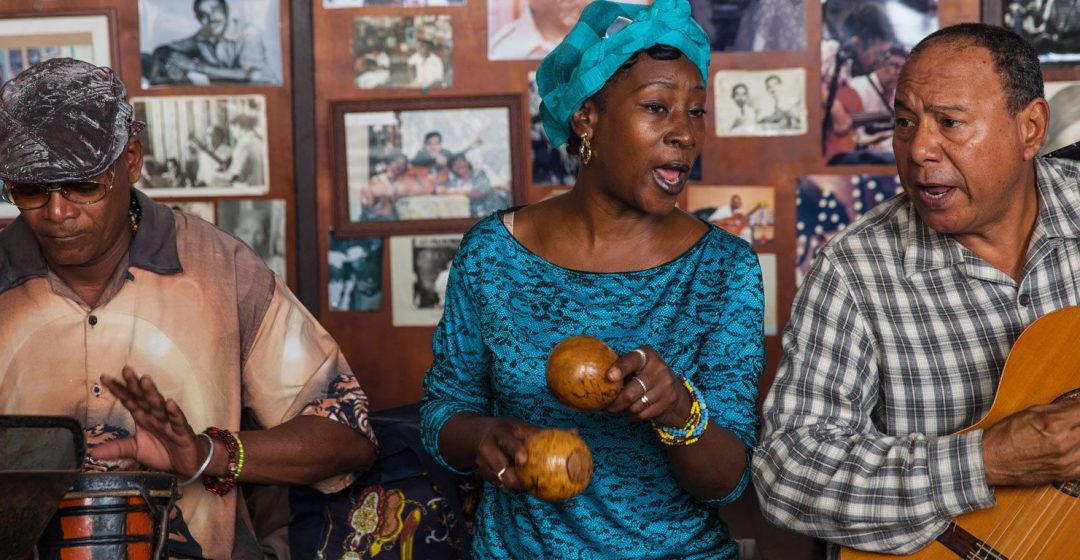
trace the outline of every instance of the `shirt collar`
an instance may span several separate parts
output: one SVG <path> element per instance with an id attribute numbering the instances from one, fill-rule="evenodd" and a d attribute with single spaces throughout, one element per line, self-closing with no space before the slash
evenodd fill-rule
<path id="1" fill-rule="evenodd" d="M 1039 213 L 1034 235 L 1044 234 L 1048 238 L 1080 238 L 1080 162 L 1055 158 L 1051 159 L 1039 157 L 1034 160 Z M 908 223 L 900 226 L 906 228 L 908 244 L 904 254 L 904 269 L 907 276 L 938 269 L 950 267 L 965 261 L 966 250 L 949 235 L 936 232 L 920 219 L 913 205 L 909 201 L 905 219 Z M 1037 241 L 1033 237 L 1032 246 Z"/>
<path id="2" fill-rule="evenodd" d="M 138 234 L 133 237 L 128 256 L 127 264 L 160 274 L 173 274 L 182 272 L 177 250 L 175 220 L 170 207 L 154 202 L 139 190 L 132 190 L 142 210 Z M 33 278 L 46 276 L 50 272 L 37 240 L 21 215 L 0 232 L 0 294 Z"/>

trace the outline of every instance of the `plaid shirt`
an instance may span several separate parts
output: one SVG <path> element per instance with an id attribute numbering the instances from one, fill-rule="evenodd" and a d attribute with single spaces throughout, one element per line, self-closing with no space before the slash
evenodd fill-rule
<path id="1" fill-rule="evenodd" d="M 1013 343 L 1027 325 L 1053 310 L 1078 304 L 1080 274 L 1080 163 L 1042 158 L 1035 160 L 1039 213 L 1019 283 L 988 264 L 947 235 L 936 233 L 921 221 L 906 196 L 901 194 L 880 205 L 825 246 L 795 300 L 793 315 L 783 335 L 784 358 L 764 407 L 763 440 L 753 459 L 753 474 L 764 513 L 774 523 L 833 542 L 870 550 L 910 554 L 930 542 L 958 515 L 992 506 L 995 498 L 984 477 L 981 430 L 949 435 L 977 422 L 991 407 L 1002 368 Z"/>

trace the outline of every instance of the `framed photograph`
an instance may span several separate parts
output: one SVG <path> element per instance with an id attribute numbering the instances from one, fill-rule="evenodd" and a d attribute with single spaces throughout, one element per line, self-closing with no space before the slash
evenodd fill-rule
<path id="1" fill-rule="evenodd" d="M 454 6 L 462 6 L 466 4 L 466 0 L 323 0 L 322 4 L 325 9 L 342 8 L 381 7 L 431 7 Z"/>
<path id="2" fill-rule="evenodd" d="M 391 276 L 393 311 L 393 326 L 436 326 L 442 317 L 446 287 L 453 258 L 462 238 L 462 234 L 445 234 L 444 235 L 400 236 L 390 238 Z"/>
<path id="3" fill-rule="evenodd" d="M 801 51 L 806 49 L 806 0 L 758 0 L 751 2 L 744 0 L 690 0 L 693 17 L 707 34 L 713 51 Z"/>
<path id="4" fill-rule="evenodd" d="M 330 311 L 377 311 L 382 307 L 383 291 L 382 282 L 384 242 L 382 237 L 356 238 L 337 238 L 331 231 L 329 240 L 328 259 L 328 301 Z"/>
<path id="5" fill-rule="evenodd" d="M 282 279 L 286 279 L 285 228 L 285 201 L 281 199 L 226 199 L 217 201 L 217 224 L 221 229 L 234 235 L 255 251 L 264 261 L 270 269 Z"/>
<path id="6" fill-rule="evenodd" d="M 1046 143 L 1040 152 L 1040 156 L 1080 141 L 1080 81 L 1069 81 L 1067 82 L 1045 82 L 1045 94 L 1050 107 L 1050 120 Z"/>
<path id="7" fill-rule="evenodd" d="M 336 203 L 335 228 L 342 236 L 463 230 L 483 216 L 524 201 L 525 171 L 520 151 L 523 144 L 520 96 L 509 95 L 336 102 L 332 104 Z"/>
<path id="8" fill-rule="evenodd" d="M 449 15 L 422 15 L 406 17 L 358 17 L 354 18 L 353 59 L 355 86 L 361 89 L 384 88 L 440 88 L 453 86 L 453 47 L 451 19 Z"/>
<path id="9" fill-rule="evenodd" d="M 190 85 L 204 86 L 236 84 L 249 85 L 282 85 L 281 18 L 279 0 L 200 0 L 193 2 L 170 0 L 139 0 L 139 34 L 143 89 L 155 86 Z"/>
<path id="10" fill-rule="evenodd" d="M 809 271 L 818 252 L 834 235 L 845 229 L 873 207 L 903 190 L 897 175 L 861 175 L 811 175 L 802 177 L 798 180 L 796 196 L 796 286 L 801 285 L 802 280 Z"/>
<path id="11" fill-rule="evenodd" d="M 144 153 L 143 175 L 137 185 L 154 198 L 170 197 L 249 196 L 265 194 L 269 189 L 268 153 L 265 97 L 261 95 L 240 95 L 236 96 L 175 96 L 137 97 L 132 99 L 136 118 L 148 124 L 140 134 Z"/>
<path id="12" fill-rule="evenodd" d="M 687 208 L 690 213 L 756 245 L 772 242 L 775 236 L 774 191 L 773 187 L 731 186 L 695 186 L 688 188 L 688 201 Z"/>
<path id="13" fill-rule="evenodd" d="M 102 66 L 115 67 L 111 46 L 112 38 L 111 13 L 72 15 L 51 15 L 4 16 L 0 21 L 0 85 L 4 84 L 25 69 L 47 59 L 61 57 L 70 57 Z"/>
<path id="14" fill-rule="evenodd" d="M 1035 49 L 1041 63 L 1069 63 L 1080 61 L 1080 20 L 1076 17 L 1080 9 L 1080 0 L 982 0 L 984 23 L 1008 27 L 1029 41 Z"/>
<path id="15" fill-rule="evenodd" d="M 806 71 L 802 68 L 788 68 L 750 71 L 719 71 L 714 75 L 715 127 L 717 136 L 778 136 L 799 135 L 807 133 L 806 78 Z"/>
<path id="16" fill-rule="evenodd" d="M 215 206 L 213 202 L 205 201 L 159 201 L 170 207 L 200 218 L 215 225 L 217 222 Z"/>
<path id="17" fill-rule="evenodd" d="M 860 2 L 844 0 L 824 0 L 822 8 L 822 30 L 820 83 L 823 115 L 821 134 L 821 150 L 823 161 L 830 165 L 852 165 L 895 164 L 892 142 L 894 125 L 893 106 L 899 71 L 915 44 L 938 28 L 937 2 L 911 2 L 903 0 L 879 0 Z"/>
<path id="18" fill-rule="evenodd" d="M 566 35 L 577 21 L 583 9 L 592 0 L 487 0 L 488 60 L 539 60 L 551 51 Z"/>

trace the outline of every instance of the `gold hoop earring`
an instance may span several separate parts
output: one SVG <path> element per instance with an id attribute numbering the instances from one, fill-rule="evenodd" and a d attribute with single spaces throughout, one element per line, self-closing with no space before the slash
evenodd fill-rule
<path id="1" fill-rule="evenodd" d="M 586 134 L 583 133 L 580 137 L 581 141 L 578 152 L 582 165 L 588 165 L 592 159 L 593 155 L 590 142 Z"/>

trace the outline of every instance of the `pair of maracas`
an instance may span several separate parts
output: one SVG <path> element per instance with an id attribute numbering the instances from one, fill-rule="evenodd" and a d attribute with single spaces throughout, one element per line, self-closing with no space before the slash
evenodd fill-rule
<path id="1" fill-rule="evenodd" d="M 607 380 L 606 371 L 617 358 L 616 353 L 603 341 L 587 335 L 576 335 L 563 340 L 552 349 L 546 364 L 546 380 L 549 390 L 559 402 L 575 410 L 588 411 L 600 409 L 613 402 L 622 387 L 621 383 Z M 528 438 L 524 444 L 528 454 L 528 461 L 516 469 L 528 492 L 536 497 L 553 502 L 563 501 L 577 495 L 587 487 L 593 473 L 593 462 L 591 452 L 583 439 L 572 431 L 555 428 L 540 430 Z"/>

